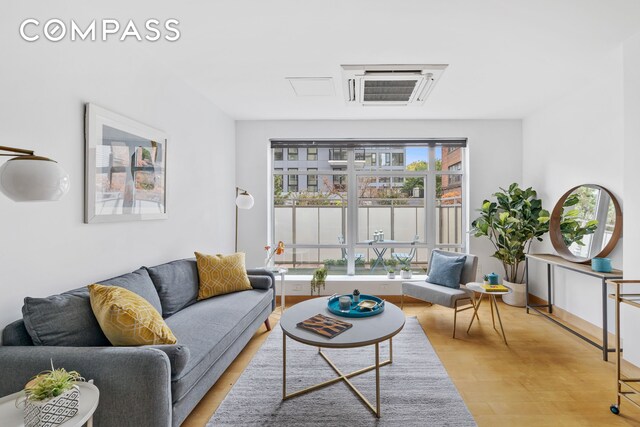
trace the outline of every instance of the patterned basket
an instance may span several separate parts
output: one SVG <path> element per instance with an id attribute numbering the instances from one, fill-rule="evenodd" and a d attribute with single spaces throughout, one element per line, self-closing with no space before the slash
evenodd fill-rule
<path id="1" fill-rule="evenodd" d="M 24 421 L 25 427 L 54 427 L 63 423 L 74 416 L 78 413 L 80 391 L 78 385 L 73 387 L 57 397 L 44 401 L 31 401 L 27 400 L 24 410 Z"/>

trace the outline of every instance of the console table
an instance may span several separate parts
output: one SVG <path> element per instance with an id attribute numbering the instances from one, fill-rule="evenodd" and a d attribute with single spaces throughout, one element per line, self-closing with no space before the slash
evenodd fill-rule
<path id="1" fill-rule="evenodd" d="M 525 262 L 526 308 L 528 313 L 533 310 L 575 335 L 589 343 L 602 351 L 604 361 L 608 361 L 608 352 L 616 352 L 616 348 L 608 348 L 607 292 L 607 280 L 614 279 L 622 279 L 624 273 L 620 270 L 613 270 L 609 273 L 605 273 L 593 271 L 589 265 L 576 263 L 568 261 L 556 255 L 548 254 L 527 254 Z M 596 342 L 578 332 L 551 316 L 553 312 L 552 295 L 551 289 L 552 283 L 552 267 L 558 267 L 596 278 L 601 279 L 602 327 L 602 345 Z M 547 304 L 531 304 L 529 301 L 529 264 L 530 260 L 547 263 Z M 540 310 L 541 307 L 545 307 L 547 311 Z"/>

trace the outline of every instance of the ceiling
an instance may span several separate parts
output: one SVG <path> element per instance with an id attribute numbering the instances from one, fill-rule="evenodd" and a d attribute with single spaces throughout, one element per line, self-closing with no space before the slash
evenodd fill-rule
<path id="1" fill-rule="evenodd" d="M 168 60 L 190 84 L 200 90 L 222 109 L 236 119 L 314 119 L 521 118 L 564 94 L 582 81 L 607 77 L 597 74 L 598 64 L 625 39 L 640 31 L 640 2 L 616 0 L 520 0 L 310 1 L 217 1 L 206 19 L 182 20 L 183 43 L 198 45 L 198 50 L 185 49 Z M 450 64 L 424 105 L 417 107 L 347 107 L 343 99 L 340 64 L 409 64 L 414 63 Z M 285 77 L 333 77 L 336 93 L 327 97 L 297 97 Z"/>
<path id="2" fill-rule="evenodd" d="M 18 16 L 103 17 L 151 17 L 180 19 L 180 41 L 140 45 L 146 54 L 152 55 L 170 72 L 184 80 L 235 119 L 455 119 L 522 118 L 594 78 L 607 78 L 600 66 L 624 40 L 640 31 L 640 0 L 268 0 L 193 0 L 186 2 L 163 0 L 98 2 L 88 7 L 71 7 L 81 2 L 39 2 L 35 3 L 11 1 L 16 14 L 5 30 L 14 32 Z M 340 64 L 450 64 L 427 101 L 419 107 L 350 107 L 344 103 Z M 298 97 L 285 77 L 332 77 L 335 95 Z M 73 45 L 74 52 L 86 49 L 129 51 L 120 43 Z M 33 48 L 52 50 L 43 43 Z"/>

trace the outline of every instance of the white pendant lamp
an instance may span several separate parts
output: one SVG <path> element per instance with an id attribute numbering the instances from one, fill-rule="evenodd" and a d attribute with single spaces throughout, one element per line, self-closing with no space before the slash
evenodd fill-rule
<path id="1" fill-rule="evenodd" d="M 35 156 L 33 151 L 9 147 L 0 146 L 0 151 L 6 151 L 16 154 L 6 154 L 0 153 L 0 156 L 8 156 L 13 157 L 0 167 L 0 191 L 11 199 L 17 202 L 40 201 L 57 201 L 69 190 L 70 182 L 68 174 L 55 161 L 45 157 Z"/>

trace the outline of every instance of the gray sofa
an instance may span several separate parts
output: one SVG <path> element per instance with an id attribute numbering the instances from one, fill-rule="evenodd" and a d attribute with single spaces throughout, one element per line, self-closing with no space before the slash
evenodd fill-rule
<path id="1" fill-rule="evenodd" d="M 196 301 L 199 280 L 195 260 L 187 259 L 151 267 L 145 267 L 128 274 L 96 283 L 122 286 L 142 296 L 158 309 L 177 338 L 177 344 L 134 347 L 112 347 L 103 334 L 92 312 L 86 287 L 46 298 L 25 298 L 23 318 L 8 325 L 3 332 L 3 344 L 0 348 L 0 396 L 19 391 L 33 375 L 49 368 L 52 360 L 55 366 L 78 371 L 87 379 L 93 379 L 100 392 L 100 402 L 94 416 L 95 426 L 179 426 L 232 362 L 263 323 L 269 328 L 268 318 L 275 307 L 275 279 L 272 273 L 262 270 L 247 270 L 253 289 Z"/>

